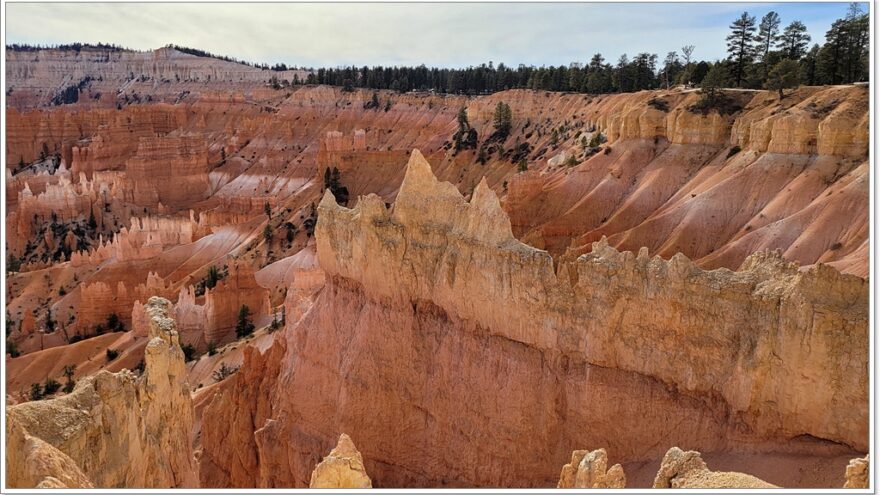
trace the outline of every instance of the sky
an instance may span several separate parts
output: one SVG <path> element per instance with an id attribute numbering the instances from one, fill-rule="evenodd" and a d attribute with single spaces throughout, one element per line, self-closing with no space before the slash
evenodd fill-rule
<path id="1" fill-rule="evenodd" d="M 350 65 L 420 65 L 444 67 L 464 67 L 492 61 L 509 65 L 566 65 L 572 62 L 586 62 L 597 51 L 612 63 L 623 53 L 656 52 L 662 61 L 667 52 L 695 44 L 694 60 L 724 59 L 728 25 L 745 10 L 758 18 L 772 10 L 780 14 L 783 27 L 795 19 L 804 22 L 814 42 L 822 43 L 831 22 L 846 15 L 848 3 L 730 3 L 260 3 L 5 3 L 6 43 L 51 44 L 78 42 L 115 44 L 144 51 L 173 43 L 253 62 L 311 67 Z"/>

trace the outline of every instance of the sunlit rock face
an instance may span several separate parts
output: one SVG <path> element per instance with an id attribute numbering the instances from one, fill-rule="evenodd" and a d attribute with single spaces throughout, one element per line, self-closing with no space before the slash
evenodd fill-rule
<path id="1" fill-rule="evenodd" d="M 804 435 L 829 439 L 863 450 L 867 445 L 867 283 L 821 264 L 801 272 L 777 253 L 756 253 L 737 270 L 703 271 L 681 254 L 667 260 L 612 249 L 604 240 L 595 244 L 591 253 L 555 268 L 549 254 L 516 241 L 495 194 L 480 184 L 467 202 L 452 185 L 439 182 L 420 153 L 414 150 L 396 202 L 389 210 L 377 197 L 361 197 L 354 210 L 338 206 L 328 192 L 319 206 L 317 257 L 329 280 L 308 314 L 266 353 L 247 355 L 243 368 L 263 377 L 254 386 L 242 377 L 216 397 L 204 414 L 205 435 L 232 420 L 245 467 L 205 444 L 201 475 L 206 485 L 306 486 L 318 453 L 332 445 L 335 430 L 356 432 L 366 468 L 376 486 L 543 486 L 558 481 L 560 461 L 571 454 L 570 445 L 603 445 L 621 462 L 661 457 L 669 444 L 684 443 L 712 451 L 727 449 L 812 451 L 795 439 Z M 505 459 L 498 463 L 480 463 L 487 458 Z"/>
<path id="2" fill-rule="evenodd" d="M 372 488 L 371 481 L 364 469 L 362 457 L 349 437 L 343 433 L 334 449 L 318 464 L 312 473 L 309 488 Z"/>
<path id="3" fill-rule="evenodd" d="M 198 487 L 198 475 L 192 448 L 193 409 L 184 362 L 174 321 L 168 317 L 170 301 L 152 297 L 145 308 L 150 324 L 150 339 L 144 351 L 144 372 L 139 377 L 127 369 L 117 373 L 103 371 L 79 381 L 72 393 L 57 398 L 30 402 L 9 407 L 6 414 L 8 441 L 23 448 L 7 450 L 7 482 L 12 486 L 27 488 L 42 486 L 78 488 L 83 487 L 156 488 Z"/>

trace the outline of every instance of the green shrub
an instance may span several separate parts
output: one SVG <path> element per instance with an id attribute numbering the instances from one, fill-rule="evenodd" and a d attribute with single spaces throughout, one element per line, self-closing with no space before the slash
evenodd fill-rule
<path id="1" fill-rule="evenodd" d="M 61 384 L 57 381 L 48 377 L 43 386 L 43 395 L 47 396 L 51 395 L 55 393 L 61 388 Z"/>
<path id="2" fill-rule="evenodd" d="M 185 357 L 185 361 L 188 362 L 193 361 L 196 355 L 196 351 L 194 347 L 190 344 L 185 344 L 185 345 L 181 347 Z"/>

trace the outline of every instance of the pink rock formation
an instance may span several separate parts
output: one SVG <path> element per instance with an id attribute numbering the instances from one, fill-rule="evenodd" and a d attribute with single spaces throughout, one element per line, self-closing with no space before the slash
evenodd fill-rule
<path id="1" fill-rule="evenodd" d="M 313 452 L 327 448 L 332 430 L 357 431 L 368 471 L 379 486 L 501 486 L 540 486 L 554 481 L 568 444 L 604 444 L 622 461 L 642 460 L 662 454 L 663 443 L 687 442 L 702 449 L 811 450 L 793 439 L 807 435 L 834 440 L 862 450 L 867 447 L 867 282 L 820 265 L 801 272 L 772 252 L 753 255 L 738 272 L 701 270 L 680 254 L 669 261 L 617 251 L 601 241 L 589 255 L 555 268 L 548 254 L 517 242 L 495 195 L 481 184 L 468 204 L 452 185 L 438 182 L 420 154 L 414 151 L 403 184 L 391 211 L 375 196 L 362 197 L 351 211 L 336 205 L 328 192 L 320 205 L 316 235 L 319 261 L 329 278 L 326 286 L 299 325 L 262 356 L 251 352 L 232 386 L 217 395 L 203 414 L 202 482 L 206 486 L 303 486 L 309 481 Z M 213 438 L 224 437 L 234 430 L 237 456 L 229 460 Z M 487 455 L 505 462 L 486 467 Z"/>

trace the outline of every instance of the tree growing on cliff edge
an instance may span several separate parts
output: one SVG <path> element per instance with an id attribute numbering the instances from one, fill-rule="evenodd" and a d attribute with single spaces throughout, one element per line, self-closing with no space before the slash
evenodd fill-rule
<path id="1" fill-rule="evenodd" d="M 339 205 L 347 206 L 349 199 L 349 193 L 347 188 L 341 184 L 341 174 L 337 167 L 329 168 L 329 167 L 325 169 L 324 176 L 324 190 L 329 189 Z"/>
<path id="2" fill-rule="evenodd" d="M 730 60 L 734 63 L 733 71 L 733 75 L 737 88 L 741 85 L 747 66 L 751 63 L 753 56 L 753 48 L 752 43 L 754 39 L 756 24 L 756 18 L 748 15 L 748 12 L 743 12 L 741 16 L 730 25 L 731 33 L 727 38 L 727 48 Z"/>
<path id="3" fill-rule="evenodd" d="M 75 385 L 75 381 L 73 380 L 73 376 L 75 372 L 76 368 L 75 364 L 66 365 L 63 369 L 63 374 L 66 378 L 66 382 L 62 390 L 66 393 L 70 393 L 73 389 Z"/>
<path id="4" fill-rule="evenodd" d="M 51 307 L 47 312 L 45 320 L 45 327 L 46 333 L 51 333 L 55 331 L 56 323 L 52 316 Z"/>
<path id="5" fill-rule="evenodd" d="M 238 321 L 235 329 L 237 337 L 241 338 L 250 335 L 255 331 L 255 327 L 251 320 L 250 315 L 251 315 L 249 307 L 246 305 L 241 305 L 238 315 Z"/>
<path id="6" fill-rule="evenodd" d="M 477 131 L 471 127 L 468 119 L 466 107 L 462 106 L 459 110 L 457 117 L 458 128 L 457 132 L 453 135 L 454 148 L 456 152 L 467 149 L 471 149 L 476 147 L 478 139 Z"/>
<path id="7" fill-rule="evenodd" d="M 789 88 L 797 87 L 799 79 L 798 77 L 799 67 L 798 63 L 792 60 L 786 59 L 780 62 L 773 67 L 768 74 L 767 81 L 765 84 L 766 89 L 778 91 L 779 98 L 780 100 L 784 98 L 783 90 Z"/>
<path id="8" fill-rule="evenodd" d="M 512 128 L 512 112 L 510 106 L 503 102 L 497 102 L 493 116 L 493 126 L 495 130 L 493 137 L 501 141 L 506 140 L 509 135 Z"/>

